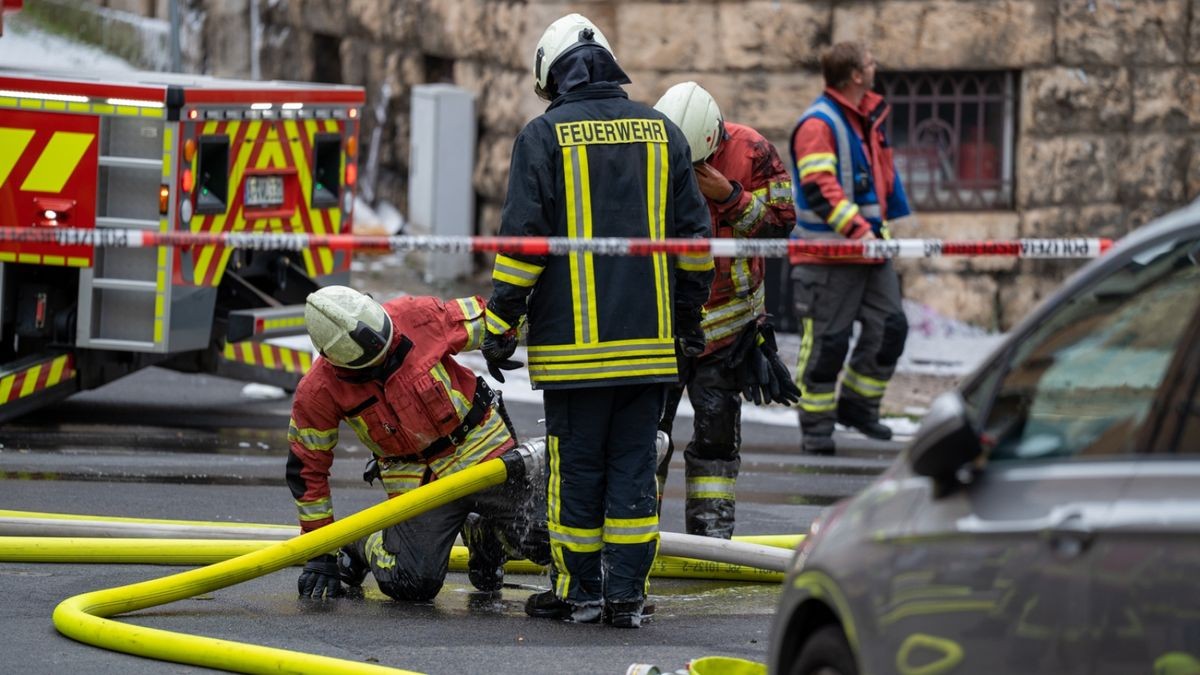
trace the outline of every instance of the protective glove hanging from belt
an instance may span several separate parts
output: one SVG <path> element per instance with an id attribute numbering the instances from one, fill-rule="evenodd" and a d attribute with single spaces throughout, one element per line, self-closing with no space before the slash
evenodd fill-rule
<path id="1" fill-rule="evenodd" d="M 793 380 L 789 371 L 779 358 L 773 327 L 768 323 L 751 322 L 743 329 L 725 359 L 725 366 L 735 373 L 744 398 L 758 405 L 768 404 L 772 402 L 792 406 L 800 400 L 800 392 Z"/>

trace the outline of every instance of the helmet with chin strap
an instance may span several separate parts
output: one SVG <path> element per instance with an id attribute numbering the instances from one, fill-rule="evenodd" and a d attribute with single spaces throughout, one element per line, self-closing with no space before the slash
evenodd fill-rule
<path id="1" fill-rule="evenodd" d="M 575 50 L 588 45 L 597 45 L 612 55 L 612 48 L 602 32 L 587 18 L 577 13 L 573 13 L 562 17 L 555 21 L 546 29 L 537 45 L 534 62 L 535 89 L 541 98 L 551 99 L 549 83 L 550 68 L 560 59 Z"/>
<path id="2" fill-rule="evenodd" d="M 311 341 L 321 355 L 336 366 L 355 369 L 368 367 L 377 364 L 386 353 L 392 339 L 393 331 L 392 321 L 381 305 L 368 296 L 346 286 L 329 286 L 318 290 L 307 297 L 305 311 L 305 322 Z"/>
<path id="3" fill-rule="evenodd" d="M 716 150 L 724 134 L 723 119 L 719 108 L 713 97 L 702 87 L 692 80 L 674 85 L 668 89 L 653 107 L 668 117 L 684 134 L 690 147 L 693 163 L 707 160 Z"/>

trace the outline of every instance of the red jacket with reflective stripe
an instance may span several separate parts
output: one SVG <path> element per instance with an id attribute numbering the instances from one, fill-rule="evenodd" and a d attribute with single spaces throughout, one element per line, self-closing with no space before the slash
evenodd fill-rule
<path id="1" fill-rule="evenodd" d="M 707 199 L 714 236 L 720 238 L 785 238 L 796 222 L 790 174 L 773 145 L 755 130 L 747 126 L 725 122 L 726 135 L 707 162 L 741 189 L 727 203 Z M 710 354 L 733 342 L 740 328 L 763 312 L 760 290 L 765 268 L 763 257 L 748 258 L 714 258 L 715 276 L 705 308 L 710 318 L 704 322 L 707 341 L 704 355 Z M 734 300 L 741 300 L 736 308 L 729 305 Z M 725 308 L 727 316 L 719 315 Z"/>
<path id="2" fill-rule="evenodd" d="M 381 458 L 382 479 L 390 496 L 395 496 L 421 484 L 497 456 L 513 446 L 514 441 L 494 408 L 471 430 L 461 445 L 452 445 L 426 462 L 386 461 L 386 458 L 417 454 L 458 427 L 471 408 L 476 388 L 476 373 L 453 360 L 452 354 L 480 347 L 483 334 L 483 302 L 478 296 L 444 303 L 437 298 L 409 296 L 382 303 L 396 328 L 389 354 L 394 353 L 405 336 L 412 344 L 403 361 L 384 381 L 364 378 L 364 371 L 337 368 L 325 359 L 317 359 L 296 388 L 289 431 L 288 485 L 299 508 L 302 532 L 316 529 L 333 521 L 328 479 L 340 422 L 345 421 L 372 453 Z"/>
<path id="3" fill-rule="evenodd" d="M 887 109 L 883 97 L 874 91 L 867 91 L 856 108 L 839 91 L 827 87 L 823 93 L 837 102 L 845 116 L 853 133 L 867 141 L 862 144 L 873 174 L 874 185 L 885 223 L 887 219 L 886 209 L 889 196 L 894 189 L 895 169 L 892 148 L 885 141 L 883 130 Z M 795 135 L 793 151 L 798 162 L 811 155 L 821 153 L 837 155 L 837 145 L 834 131 L 820 119 L 810 118 L 803 123 Z M 839 181 L 835 171 L 816 171 L 803 178 L 797 189 L 813 191 L 804 193 L 810 200 L 821 199 L 833 206 L 845 199 L 854 200 L 854 195 L 846 195 Z M 877 264 L 882 260 L 856 257 L 848 258 L 835 258 L 796 253 L 790 256 L 790 264 Z M 855 219 L 854 238 L 860 238 L 871 231 L 870 224 L 860 214 Z"/>

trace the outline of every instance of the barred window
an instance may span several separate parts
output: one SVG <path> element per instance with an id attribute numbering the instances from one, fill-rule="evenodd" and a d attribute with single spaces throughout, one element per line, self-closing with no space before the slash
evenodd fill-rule
<path id="1" fill-rule="evenodd" d="M 891 72 L 879 74 L 877 85 L 893 108 L 885 129 L 894 148 L 895 162 L 913 209 L 929 211 L 1009 209 L 1013 207 L 1013 161 L 1015 141 L 1016 74 L 1010 71 L 959 72 Z"/>

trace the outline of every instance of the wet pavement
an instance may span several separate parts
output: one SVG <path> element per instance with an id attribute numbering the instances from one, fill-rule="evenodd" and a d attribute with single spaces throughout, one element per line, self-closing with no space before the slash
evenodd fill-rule
<path id="1" fill-rule="evenodd" d="M 431 603 L 393 603 L 367 581 L 365 598 L 313 604 L 295 599 L 296 570 L 290 568 L 196 598 L 133 613 L 121 619 L 130 623 L 433 673 L 623 673 L 631 663 L 655 663 L 667 671 L 684 667 L 689 659 L 718 654 L 764 661 L 777 585 L 653 578 L 649 598 L 659 608 L 652 623 L 637 631 L 527 619 L 520 609 L 526 595 L 549 584 L 546 576 L 511 576 L 501 599 L 474 594 L 463 573 L 451 573 L 441 594 Z M 289 399 L 243 399 L 241 383 L 151 369 L 0 428 L 0 509 L 197 520 L 293 524 L 296 513 L 283 479 Z M 802 533 L 823 506 L 863 488 L 894 458 L 900 443 L 881 443 L 850 435 L 840 437 L 840 457 L 812 458 L 798 455 L 795 428 L 749 423 L 743 429 L 743 463 L 738 485 L 738 534 Z M 146 660 L 76 643 L 55 632 L 50 617 L 56 603 L 78 593 L 159 577 L 188 568 L 139 565 L 0 564 L 0 597 L 5 597 L 3 669 L 28 673 L 118 673 L 205 672 L 199 669 Z M 362 483 L 361 470 L 368 454 L 346 429 L 333 471 L 334 512 L 345 515 L 382 501 L 382 491 Z M 683 455 L 677 451 L 664 501 L 663 530 L 682 531 Z M 540 407 L 528 402 L 509 405 L 520 434 L 539 434 Z M 691 421 L 682 419 L 676 434 L 678 447 L 686 443 Z"/>

